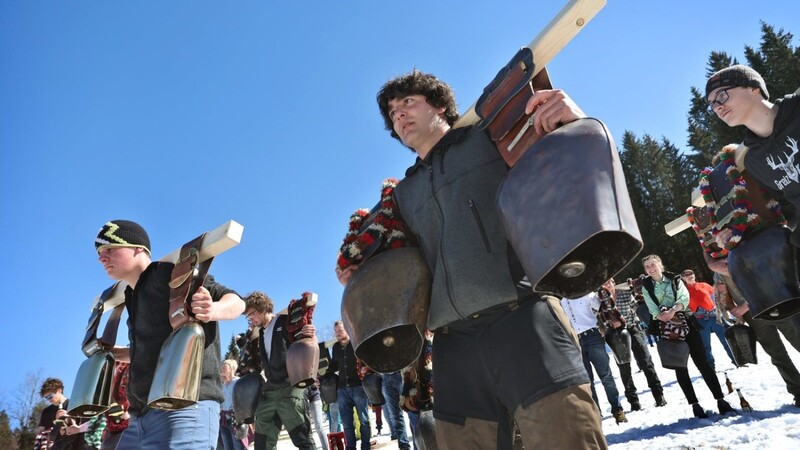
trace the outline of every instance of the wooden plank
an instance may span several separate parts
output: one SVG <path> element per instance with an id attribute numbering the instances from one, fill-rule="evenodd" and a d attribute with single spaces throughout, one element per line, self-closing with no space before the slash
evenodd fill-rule
<path id="1" fill-rule="evenodd" d="M 664 226 L 666 232 L 669 236 L 673 236 L 684 230 L 691 228 L 691 225 L 686 214 L 678 218 L 673 220 Z"/>
<path id="2" fill-rule="evenodd" d="M 207 233 L 200 251 L 200 262 L 220 254 L 234 247 L 240 243 L 243 232 L 243 226 L 234 220 L 231 220 Z M 104 312 L 110 311 L 115 306 L 123 302 L 125 289 L 128 285 L 125 281 L 115 283 L 113 295 L 106 299 L 104 303 Z M 180 254 L 180 248 L 179 248 L 159 259 L 159 261 L 175 263 L 178 259 Z M 100 299 L 99 295 L 92 303 L 92 310 Z"/>
<path id="3" fill-rule="evenodd" d="M 527 46 L 533 53 L 533 61 L 535 65 L 534 75 L 548 64 L 552 59 L 606 4 L 606 0 L 570 0 L 558 14 Z M 473 103 L 467 111 L 461 115 L 452 128 L 457 128 L 475 124 L 480 120 L 475 111 L 475 103 Z"/>

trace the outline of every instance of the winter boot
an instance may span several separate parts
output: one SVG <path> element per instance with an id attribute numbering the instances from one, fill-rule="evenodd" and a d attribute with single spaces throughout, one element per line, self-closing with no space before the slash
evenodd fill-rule
<path id="1" fill-rule="evenodd" d="M 630 401 L 631 411 L 639 411 L 642 409 L 641 406 L 640 402 L 637 400 L 635 401 Z"/>
<path id="2" fill-rule="evenodd" d="M 663 394 L 655 397 L 656 403 L 655 407 L 662 407 L 667 405 L 667 402 L 663 396 Z"/>
<path id="3" fill-rule="evenodd" d="M 621 406 L 616 407 L 612 408 L 612 414 L 617 424 L 624 422 L 628 422 L 623 409 Z"/>
<path id="4" fill-rule="evenodd" d="M 692 404 L 693 413 L 696 418 L 702 418 L 700 419 L 708 418 L 708 416 L 705 411 L 699 403 L 696 403 Z"/>
<path id="5" fill-rule="evenodd" d="M 734 415 L 738 414 L 731 406 L 728 402 L 723 399 L 718 399 L 718 408 L 719 412 L 721 415 L 728 414 L 734 414 Z"/>

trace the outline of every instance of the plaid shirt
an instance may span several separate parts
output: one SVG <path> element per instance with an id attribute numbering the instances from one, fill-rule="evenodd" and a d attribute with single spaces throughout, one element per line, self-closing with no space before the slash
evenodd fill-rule
<path id="1" fill-rule="evenodd" d="M 616 290 L 616 299 L 615 301 L 616 307 L 620 312 L 625 320 L 628 327 L 635 326 L 637 325 L 639 321 L 635 312 L 636 304 L 632 297 L 630 290 Z"/>

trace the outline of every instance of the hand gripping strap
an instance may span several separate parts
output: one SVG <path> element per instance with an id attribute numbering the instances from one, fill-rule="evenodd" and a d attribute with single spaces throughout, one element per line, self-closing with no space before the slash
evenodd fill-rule
<path id="1" fill-rule="evenodd" d="M 301 334 L 302 327 L 312 323 L 312 318 L 314 309 L 317 302 L 317 294 L 308 292 L 304 292 L 299 300 L 292 299 L 287 310 L 287 316 L 286 328 L 289 344 L 303 337 Z"/>
<path id="2" fill-rule="evenodd" d="M 531 50 L 526 47 L 521 49 L 486 88 L 476 104 L 476 114 L 483 119 L 477 126 L 482 129 L 488 129 L 490 137 L 497 145 L 499 151 L 509 166 L 513 166 L 523 153 L 535 143 L 540 137 L 532 126 L 534 115 L 526 116 L 525 107 L 536 89 L 552 89 L 546 68 L 542 68 L 534 77 L 535 67 Z"/>
<path id="3" fill-rule="evenodd" d="M 213 257 L 199 263 L 199 253 L 206 233 L 182 246 L 179 258 L 172 271 L 170 284 L 170 296 L 169 319 L 174 331 L 192 320 L 194 316 L 191 312 L 191 296 L 204 282 L 210 266 L 213 261 Z"/>

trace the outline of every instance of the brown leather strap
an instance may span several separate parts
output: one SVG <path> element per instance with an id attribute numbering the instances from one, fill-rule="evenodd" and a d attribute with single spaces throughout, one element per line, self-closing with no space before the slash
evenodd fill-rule
<path id="1" fill-rule="evenodd" d="M 170 295 L 169 320 L 174 330 L 193 320 L 194 316 L 191 311 L 191 296 L 204 282 L 213 257 L 199 263 L 199 256 L 203 241 L 206 233 L 185 244 L 181 249 L 179 259 L 173 269 L 170 284 Z"/>

